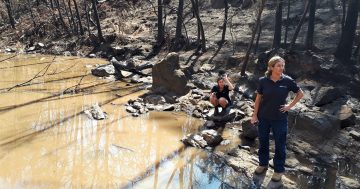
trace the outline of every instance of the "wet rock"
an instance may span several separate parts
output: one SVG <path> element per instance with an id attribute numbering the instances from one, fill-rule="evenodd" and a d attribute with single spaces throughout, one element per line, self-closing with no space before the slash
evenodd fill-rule
<path id="1" fill-rule="evenodd" d="M 234 119 L 233 117 L 233 121 L 239 121 L 245 117 L 245 113 L 243 111 L 236 109 L 231 109 L 229 114 L 232 115 L 233 115 Z"/>
<path id="2" fill-rule="evenodd" d="M 196 109 L 196 110 L 193 111 L 193 116 L 196 118 L 201 118 L 202 116 L 201 112 L 200 111 Z"/>
<path id="3" fill-rule="evenodd" d="M 340 89 L 332 87 L 319 87 L 321 88 L 316 88 L 310 92 L 313 98 L 313 104 L 316 106 L 322 106 L 326 104 L 330 103 L 334 101 L 342 96 Z"/>
<path id="4" fill-rule="evenodd" d="M 143 106 L 140 102 L 134 102 L 132 106 L 134 109 L 139 110 L 144 107 Z"/>
<path id="5" fill-rule="evenodd" d="M 292 157 L 293 158 L 287 158 L 285 162 L 285 166 L 287 167 L 294 168 L 300 164 L 300 163 L 296 158 Z"/>
<path id="6" fill-rule="evenodd" d="M 97 120 L 101 120 L 105 119 L 105 115 L 104 113 L 98 104 L 94 104 L 90 109 L 91 110 L 88 110 L 92 117 Z"/>
<path id="7" fill-rule="evenodd" d="M 149 95 L 144 98 L 144 102 L 156 105 L 161 104 L 165 104 L 166 102 L 164 97 L 160 95 Z"/>
<path id="8" fill-rule="evenodd" d="M 243 120 L 241 124 L 242 124 L 242 129 L 243 131 L 242 136 L 244 136 L 246 138 L 251 139 L 255 139 L 258 135 L 258 130 L 257 126 L 255 126 L 249 121 L 251 121 L 251 117 L 248 117 Z"/>
<path id="9" fill-rule="evenodd" d="M 5 52 L 9 53 L 13 53 L 16 52 L 16 49 L 11 48 L 7 48 L 6 47 Z"/>
<path id="10" fill-rule="evenodd" d="M 360 133 L 356 131 L 353 130 L 349 132 L 349 135 L 357 141 L 360 141 Z"/>
<path id="11" fill-rule="evenodd" d="M 238 145 L 239 148 L 242 149 L 246 150 L 250 152 L 250 146 Z"/>
<path id="12" fill-rule="evenodd" d="M 344 176 L 340 176 L 339 178 L 342 185 L 348 189 L 358 189 L 360 188 L 360 184 L 357 180 L 347 177 Z"/>
<path id="13" fill-rule="evenodd" d="M 216 127 L 216 123 L 215 125 L 214 121 L 206 121 L 204 125 L 205 128 L 212 128 Z"/>
<path id="14" fill-rule="evenodd" d="M 131 106 L 127 106 L 126 109 L 127 112 L 131 113 L 135 113 L 138 111 L 136 109 Z"/>
<path id="15" fill-rule="evenodd" d="M 136 112 L 131 114 L 133 115 L 131 116 L 135 117 L 139 117 L 139 113 Z"/>
<path id="16" fill-rule="evenodd" d="M 175 106 L 171 104 L 167 104 L 165 105 L 164 105 L 162 109 L 164 110 L 162 111 L 174 111 L 175 110 Z"/>
<path id="17" fill-rule="evenodd" d="M 187 85 L 188 81 L 188 80 L 185 75 L 180 69 L 179 60 L 179 55 L 176 53 L 170 53 L 162 60 L 158 63 L 154 65 L 152 74 L 153 80 L 153 89 L 155 90 L 158 88 L 163 88 L 169 92 L 173 92 L 178 95 L 184 95 L 188 93 L 190 89 Z"/>
<path id="18" fill-rule="evenodd" d="M 109 64 L 105 65 L 102 65 L 96 68 L 91 70 L 92 74 L 99 77 L 105 77 L 115 74 L 115 70 L 113 65 Z"/>
<path id="19" fill-rule="evenodd" d="M 186 136 L 182 139 L 180 140 L 186 145 L 191 146 L 199 148 L 203 148 L 207 146 L 207 142 L 205 141 L 203 137 L 197 134 L 193 135 L 195 134 L 190 134 Z"/>
<path id="20" fill-rule="evenodd" d="M 312 169 L 309 168 L 304 166 L 299 166 L 298 169 L 301 173 L 309 175 L 312 175 L 313 173 Z"/>
<path id="21" fill-rule="evenodd" d="M 209 146 L 215 146 L 219 144 L 222 140 L 222 138 L 217 131 L 211 129 L 209 130 L 205 130 L 201 131 L 200 135 L 201 135 L 204 140 L 206 141 Z"/>

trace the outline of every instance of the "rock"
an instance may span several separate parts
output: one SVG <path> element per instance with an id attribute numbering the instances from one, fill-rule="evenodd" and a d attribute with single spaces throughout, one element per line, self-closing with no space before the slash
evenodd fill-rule
<path id="1" fill-rule="evenodd" d="M 204 94 L 204 92 L 202 90 L 198 89 L 192 89 L 192 94 L 195 94 L 203 96 Z"/>
<path id="2" fill-rule="evenodd" d="M 243 132 L 242 135 L 243 136 L 246 138 L 251 139 L 255 139 L 258 135 L 258 127 L 253 125 L 250 121 L 251 121 L 251 117 L 248 117 L 243 120 L 241 124 L 242 124 L 242 128 Z"/>
<path id="3" fill-rule="evenodd" d="M 138 82 L 143 83 L 147 83 L 151 84 L 152 82 L 152 77 L 150 76 L 146 77 L 140 77 L 142 78 L 138 79 Z"/>
<path id="4" fill-rule="evenodd" d="M 131 114 L 133 115 L 131 116 L 135 117 L 139 117 L 139 113 L 136 112 Z"/>
<path id="5" fill-rule="evenodd" d="M 353 112 L 351 107 L 345 104 L 345 102 L 339 101 L 335 101 L 331 103 L 325 105 L 320 109 L 325 113 L 330 114 L 340 119 L 341 124 L 341 128 L 344 128 L 355 125 L 356 117 L 354 112 Z"/>
<path id="6" fill-rule="evenodd" d="M 289 111 L 289 117 L 288 121 L 290 130 L 305 141 L 317 145 L 322 143 L 336 135 L 340 129 L 340 120 L 333 116 L 317 111 L 312 111 L 296 113 Z"/>
<path id="7" fill-rule="evenodd" d="M 217 131 L 211 129 L 209 130 L 205 130 L 201 131 L 200 135 L 201 135 L 203 139 L 207 142 L 208 145 L 213 147 L 214 146 L 218 145 L 222 140 L 222 138 Z"/>
<path id="8" fill-rule="evenodd" d="M 105 115 L 103 111 L 101 109 L 98 104 L 94 104 L 90 109 L 89 111 L 93 118 L 97 120 L 101 120 L 105 119 Z"/>
<path id="9" fill-rule="evenodd" d="M 239 121 L 245 117 L 245 113 L 240 110 L 236 109 L 231 109 L 229 114 L 234 116 L 233 122 L 234 121 Z"/>
<path id="10" fill-rule="evenodd" d="M 166 102 L 164 97 L 160 95 L 149 95 L 145 97 L 144 100 L 145 103 L 148 103 L 156 105 L 161 104 L 165 104 Z"/>
<path id="11" fill-rule="evenodd" d="M 162 60 L 156 64 L 154 65 L 152 74 L 153 80 L 153 84 L 152 88 L 155 90 L 158 88 L 163 88 L 169 92 L 173 92 L 178 95 L 183 95 L 187 94 L 190 90 L 191 89 L 187 86 L 188 80 L 185 75 L 180 69 L 179 59 L 179 55 L 176 53 L 170 53 Z"/>
<path id="12" fill-rule="evenodd" d="M 295 158 L 287 158 L 285 162 L 285 166 L 287 167 L 294 168 L 300 164 L 300 162 Z"/>
<path id="13" fill-rule="evenodd" d="M 242 149 L 246 150 L 250 152 L 250 146 L 248 146 L 238 145 L 239 148 Z"/>
<path id="14" fill-rule="evenodd" d="M 193 111 L 193 116 L 196 118 L 201 118 L 202 116 L 201 112 L 200 111 L 196 109 L 196 110 Z"/>
<path id="15" fill-rule="evenodd" d="M 115 74 L 115 70 L 113 65 L 109 64 L 105 65 L 102 65 L 96 68 L 91 70 L 92 74 L 99 77 L 105 77 Z"/>
<path id="16" fill-rule="evenodd" d="M 36 48 L 39 49 L 41 49 L 45 47 L 45 45 L 44 44 L 39 42 L 39 43 L 36 44 Z"/>
<path id="17" fill-rule="evenodd" d="M 17 51 L 16 50 L 11 48 L 7 48 L 6 47 L 5 52 L 9 53 L 13 53 Z"/>
<path id="18" fill-rule="evenodd" d="M 356 131 L 353 130 L 349 132 L 349 135 L 357 141 L 360 141 L 360 133 Z"/>
<path id="19" fill-rule="evenodd" d="M 202 89 L 211 89 L 215 84 L 216 86 L 216 77 L 205 73 L 199 73 L 201 74 L 196 74 L 192 75 L 193 81 L 194 84 L 198 87 Z"/>
<path id="20" fill-rule="evenodd" d="M 175 106 L 171 104 L 167 104 L 163 106 L 163 111 L 174 111 L 175 110 Z"/>
<path id="21" fill-rule="evenodd" d="M 131 113 L 135 113 L 138 111 L 136 109 L 131 106 L 127 106 L 126 109 L 127 112 Z"/>
<path id="22" fill-rule="evenodd" d="M 216 127 L 216 124 L 212 121 L 207 121 L 204 123 L 204 127 L 207 128 L 212 128 Z"/>
<path id="23" fill-rule="evenodd" d="M 360 187 L 360 183 L 356 180 L 348 177 L 342 176 L 339 177 L 341 183 L 345 188 L 350 189 L 359 189 Z"/>
<path id="24" fill-rule="evenodd" d="M 340 89 L 332 87 L 319 87 L 321 88 L 316 88 L 310 92 L 313 98 L 313 104 L 316 106 L 322 106 L 326 104 L 330 103 L 342 96 Z"/>
<path id="25" fill-rule="evenodd" d="M 143 106 L 140 102 L 134 102 L 132 106 L 134 109 L 139 110 L 144 107 Z"/>
<path id="26" fill-rule="evenodd" d="M 140 83 L 139 79 L 140 81 L 140 76 L 139 75 L 135 75 L 131 77 L 130 82 L 133 83 Z"/>
<path id="27" fill-rule="evenodd" d="M 242 55 L 231 55 L 233 56 L 229 56 L 227 60 L 227 64 L 226 62 L 227 67 L 232 67 L 239 66 L 243 60 L 244 58 L 244 56 Z"/>
<path id="28" fill-rule="evenodd" d="M 253 3 L 253 1 L 251 0 L 243 0 L 241 8 L 243 9 L 247 9 L 251 7 Z"/>
<path id="29" fill-rule="evenodd" d="M 227 139 L 222 141 L 221 141 L 220 145 L 224 146 L 230 144 L 231 142 L 231 141 Z"/>
<path id="30" fill-rule="evenodd" d="M 199 148 L 203 148 L 207 146 L 207 143 L 202 136 L 195 134 L 196 135 L 192 134 L 189 134 L 182 139 L 180 140 L 186 145 L 191 146 Z"/>
<path id="31" fill-rule="evenodd" d="M 303 166 L 299 166 L 298 169 L 301 173 L 309 175 L 312 175 L 313 173 L 313 172 L 310 168 Z"/>
<path id="32" fill-rule="evenodd" d="M 89 54 L 89 56 L 88 54 L 89 58 L 96 58 L 96 54 Z"/>
<path id="33" fill-rule="evenodd" d="M 29 47 L 26 51 L 28 52 L 31 52 L 36 50 L 36 47 L 34 46 Z"/>

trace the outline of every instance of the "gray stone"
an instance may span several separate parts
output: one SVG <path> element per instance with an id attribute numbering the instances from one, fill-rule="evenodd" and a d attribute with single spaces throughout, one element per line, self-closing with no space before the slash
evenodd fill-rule
<path id="1" fill-rule="evenodd" d="M 285 166 L 287 167 L 294 168 L 300 164 L 300 163 L 297 159 L 293 157 L 294 158 L 287 158 L 285 162 Z"/>
<path id="2" fill-rule="evenodd" d="M 92 74 L 99 77 L 105 77 L 115 74 L 115 70 L 113 65 L 112 64 L 108 64 L 106 65 L 102 65 L 96 68 L 91 70 Z"/>
<path id="3" fill-rule="evenodd" d="M 160 95 L 149 95 L 145 97 L 144 100 L 145 103 L 148 103 L 156 105 L 161 104 L 165 104 L 166 102 L 164 97 Z"/>
<path id="4" fill-rule="evenodd" d="M 242 129 L 243 131 L 242 136 L 243 136 L 250 139 L 255 139 L 258 135 L 258 127 L 254 125 L 249 121 L 251 121 L 251 117 L 248 117 L 243 120 L 241 124 L 242 124 Z"/>
<path id="5" fill-rule="evenodd" d="M 97 120 L 100 120 L 105 119 L 105 115 L 103 111 L 101 109 L 98 104 L 94 104 L 90 109 L 89 111 L 93 118 Z"/>
<path id="6" fill-rule="evenodd" d="M 346 187 L 348 189 L 359 189 L 360 187 L 360 183 L 356 180 L 348 177 L 342 176 L 339 177 L 339 178 L 342 185 Z"/>
<path id="7" fill-rule="evenodd" d="M 360 133 L 356 131 L 353 130 L 349 132 L 349 135 L 357 141 L 360 141 Z"/>
<path id="8" fill-rule="evenodd" d="M 95 58 L 96 56 L 96 54 L 89 54 L 89 58 Z"/>
<path id="9" fill-rule="evenodd" d="M 175 110 L 175 106 L 171 104 L 167 104 L 163 106 L 163 111 L 174 111 Z"/>
<path id="10" fill-rule="evenodd" d="M 316 88 L 311 91 L 311 94 L 313 98 L 313 104 L 317 106 L 322 106 L 326 104 L 330 103 L 342 96 L 342 91 L 341 93 L 340 89 L 332 87 L 319 87 L 321 88 Z"/>
<path id="11" fill-rule="evenodd" d="M 212 128 L 216 127 L 216 124 L 212 121 L 206 121 L 204 125 L 205 128 Z"/>
<path id="12" fill-rule="evenodd" d="M 205 130 L 201 131 L 201 134 L 200 134 L 205 141 L 206 141 L 209 146 L 215 146 L 219 144 L 222 140 L 222 138 L 217 131 L 211 129 L 209 130 Z"/>
<path id="13" fill-rule="evenodd" d="M 134 102 L 132 106 L 134 109 L 139 110 L 144 107 L 143 106 L 140 102 Z"/>
<path id="14" fill-rule="evenodd" d="M 135 113 L 138 111 L 131 106 L 127 106 L 126 109 L 127 112 L 131 113 Z"/>
<path id="15" fill-rule="evenodd" d="M 301 173 L 309 175 L 312 175 L 313 173 L 312 169 L 309 168 L 304 166 L 299 166 L 298 169 Z"/>
<path id="16" fill-rule="evenodd" d="M 180 140 L 186 145 L 191 146 L 199 148 L 203 148 L 207 146 L 207 143 L 202 136 L 195 134 L 196 135 L 192 134 L 189 134 L 182 139 Z"/>

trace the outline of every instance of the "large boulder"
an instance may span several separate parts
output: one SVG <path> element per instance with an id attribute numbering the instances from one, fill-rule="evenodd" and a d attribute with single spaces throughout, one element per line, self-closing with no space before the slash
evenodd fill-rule
<path id="1" fill-rule="evenodd" d="M 332 103 L 325 105 L 320 109 L 325 113 L 332 115 L 340 119 L 341 124 L 341 128 L 343 128 L 355 125 L 355 123 L 356 117 L 354 112 L 353 112 L 351 107 L 346 104 L 347 103 L 340 100 L 337 100 Z"/>
<path id="2" fill-rule="evenodd" d="M 330 103 L 334 101 L 342 96 L 340 89 L 332 87 L 319 87 L 321 88 L 316 88 L 311 91 L 311 94 L 313 98 L 313 104 L 316 106 L 322 106 L 326 104 Z"/>
<path id="3" fill-rule="evenodd" d="M 179 55 L 176 53 L 169 53 L 165 58 L 155 65 L 154 65 L 152 74 L 153 80 L 153 90 L 164 89 L 168 92 L 170 92 L 174 93 L 178 95 L 184 95 L 188 93 L 190 89 L 191 88 L 187 86 L 188 80 L 185 75 L 180 69 L 179 60 Z"/>
<path id="4" fill-rule="evenodd" d="M 337 117 L 330 115 L 324 113 L 319 111 L 313 111 L 301 112 L 289 111 L 289 118 L 288 122 L 289 126 L 289 131 L 294 133 L 305 141 L 312 144 L 317 144 L 322 143 L 328 139 L 332 138 L 339 132 L 340 128 L 340 121 Z"/>

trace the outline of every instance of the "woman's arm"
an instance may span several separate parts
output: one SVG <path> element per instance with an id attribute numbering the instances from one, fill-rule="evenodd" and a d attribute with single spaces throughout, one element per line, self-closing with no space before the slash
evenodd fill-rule
<path id="1" fill-rule="evenodd" d="M 228 75 L 225 75 L 224 80 L 228 86 L 228 88 L 230 91 L 234 89 L 234 87 L 230 81 L 229 80 L 227 76 Z"/>
<path id="2" fill-rule="evenodd" d="M 285 112 L 289 111 L 304 95 L 303 91 L 300 88 L 298 92 L 297 92 L 295 97 L 290 104 L 286 105 L 283 105 L 280 109 L 280 111 L 284 113 Z"/>
<path id="3" fill-rule="evenodd" d="M 262 96 L 263 95 L 257 94 L 255 101 L 254 107 L 254 111 L 251 119 L 251 123 L 253 124 L 257 122 L 258 122 L 258 118 L 257 116 L 261 100 Z"/>

